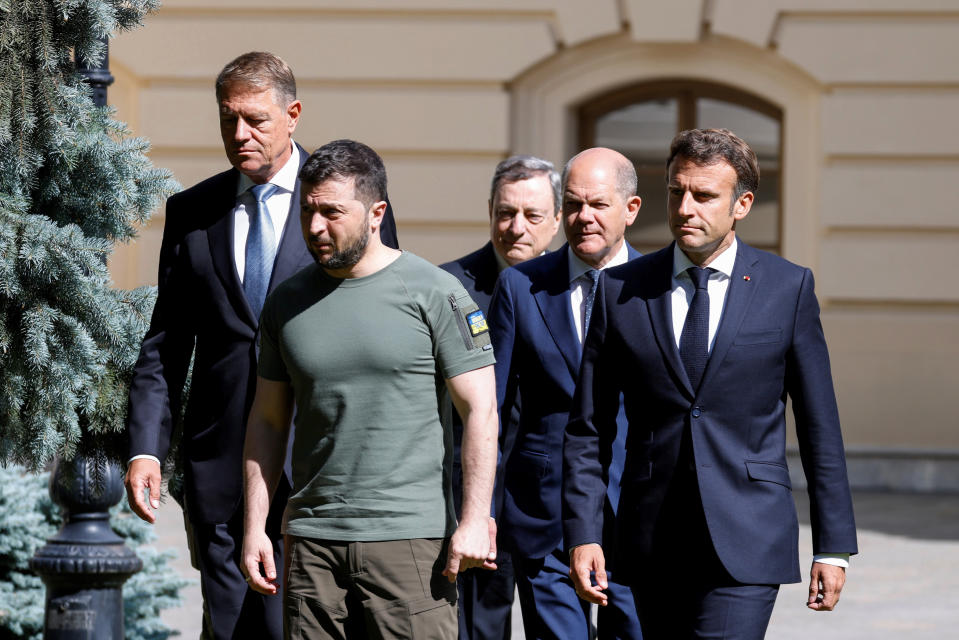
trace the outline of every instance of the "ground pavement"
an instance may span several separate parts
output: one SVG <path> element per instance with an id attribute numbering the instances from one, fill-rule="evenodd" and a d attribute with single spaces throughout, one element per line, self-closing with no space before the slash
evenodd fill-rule
<path id="1" fill-rule="evenodd" d="M 807 584 L 785 585 L 780 592 L 767 636 L 771 640 L 878 640 L 907 638 L 911 640 L 942 640 L 959 637 L 959 495 L 921 495 L 853 492 L 861 555 L 853 557 L 839 608 L 832 613 L 814 613 L 805 608 Z M 173 565 L 181 575 L 196 580 L 198 575 L 190 566 L 179 508 L 172 501 L 160 507 L 156 545 L 158 549 L 175 548 L 179 554 Z M 163 612 L 162 619 L 189 640 L 200 637 L 201 600 L 197 585 L 182 590 L 183 606 Z M 805 492 L 796 495 L 801 524 L 800 540 L 802 563 L 809 563 L 811 555 L 808 509 Z M 513 639 L 524 638 L 517 604 L 513 616 Z"/>

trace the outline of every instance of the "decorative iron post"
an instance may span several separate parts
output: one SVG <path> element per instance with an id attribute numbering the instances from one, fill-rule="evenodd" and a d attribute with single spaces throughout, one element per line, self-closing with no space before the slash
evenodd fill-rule
<path id="1" fill-rule="evenodd" d="M 104 51 L 103 58 L 92 66 L 88 66 L 80 60 L 76 62 L 77 72 L 84 76 L 85 80 L 93 88 L 93 101 L 96 106 L 107 106 L 107 89 L 114 82 L 114 78 L 110 72 L 109 67 L 109 46 L 108 37 L 103 39 L 104 45 Z"/>
<path id="2" fill-rule="evenodd" d="M 50 495 L 64 512 L 65 524 L 31 560 L 30 566 L 41 578 L 46 586 L 46 603 L 44 634 L 45 640 L 122 640 L 124 636 L 122 586 L 127 579 L 142 568 L 142 561 L 110 527 L 109 509 L 124 496 L 123 471 L 114 463 L 97 466 L 96 461 L 78 455 L 73 461 L 57 461 L 50 480 Z M 91 68 L 78 62 L 78 70 L 93 88 L 93 101 L 99 106 L 106 106 L 107 88 L 114 80 L 108 69 L 108 52 L 99 63 Z"/>
<path id="3" fill-rule="evenodd" d="M 50 495 L 65 513 L 65 524 L 31 560 L 31 567 L 42 579 L 47 588 L 44 636 L 45 640 L 123 640 L 122 584 L 142 567 L 142 561 L 110 527 L 109 509 L 123 497 L 123 470 L 113 463 L 96 470 L 96 462 L 78 455 L 73 461 L 58 461 L 50 480 Z"/>

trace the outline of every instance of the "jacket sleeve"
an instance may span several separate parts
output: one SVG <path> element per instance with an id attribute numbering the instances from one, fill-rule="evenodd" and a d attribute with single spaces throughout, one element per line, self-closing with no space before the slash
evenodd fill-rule
<path id="1" fill-rule="evenodd" d="M 184 245 L 184 232 L 180 227 L 184 218 L 179 197 L 173 196 L 168 202 L 159 262 L 157 296 L 149 329 L 143 341 L 131 385 L 128 418 L 128 431 L 130 439 L 130 456 L 146 454 L 155 456 L 162 462 L 169 450 L 175 418 L 179 411 L 182 392 L 194 346 L 195 338 L 186 303 L 191 297 L 188 290 L 189 284 Z"/>
<path id="2" fill-rule="evenodd" d="M 514 351 L 516 326 L 514 301 L 510 279 L 512 273 L 507 269 L 500 276 L 496 283 L 489 307 L 489 317 L 490 335 L 496 360 L 494 367 L 496 383 L 496 396 L 499 419 L 499 430 L 496 480 L 492 505 L 494 518 L 499 509 L 503 498 L 503 470 L 505 466 L 506 444 L 511 438 L 507 430 L 518 428 L 518 420 L 512 420 L 518 391 L 518 372 L 515 368 Z"/>
<path id="3" fill-rule="evenodd" d="M 799 291 L 791 347 L 787 353 L 786 388 L 792 400 L 801 459 L 808 486 L 814 553 L 857 553 L 856 532 L 838 411 L 832 380 L 828 352 L 819 316 L 820 309 L 814 291 L 813 274 L 806 268 Z"/>
<path id="4" fill-rule="evenodd" d="M 563 530 L 564 542 L 567 549 L 586 543 L 603 543 L 603 520 L 612 442 L 616 437 L 619 405 L 619 392 L 611 358 L 612 347 L 607 340 L 609 325 L 609 310 L 606 303 L 608 278 L 604 275 L 600 278 L 589 329 L 584 345 L 583 359 L 564 437 L 563 460 Z"/>

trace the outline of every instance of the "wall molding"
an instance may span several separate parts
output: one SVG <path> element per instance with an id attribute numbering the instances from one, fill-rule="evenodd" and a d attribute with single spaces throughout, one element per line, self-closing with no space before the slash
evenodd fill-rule
<path id="1" fill-rule="evenodd" d="M 858 446 L 846 448 L 846 458 L 850 484 L 854 490 L 917 493 L 959 493 L 959 449 L 931 449 Z M 805 489 L 806 485 L 797 447 L 788 447 L 787 458 L 794 490 Z"/>

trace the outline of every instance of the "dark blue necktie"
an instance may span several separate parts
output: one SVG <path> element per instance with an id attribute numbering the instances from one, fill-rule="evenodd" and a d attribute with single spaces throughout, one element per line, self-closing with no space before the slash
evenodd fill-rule
<path id="1" fill-rule="evenodd" d="M 243 286 L 248 301 L 255 317 L 259 318 L 265 299 L 271 276 L 276 247 L 275 234 L 266 201 L 277 189 L 276 185 L 267 183 L 253 186 L 251 190 L 256 200 L 255 210 L 250 216 L 250 225 L 245 247 L 245 270 Z"/>
<path id="2" fill-rule="evenodd" d="M 709 310 L 708 278 L 713 269 L 693 266 L 686 270 L 695 287 L 695 292 L 689 307 L 681 335 L 679 346 L 680 355 L 693 389 L 698 389 L 709 357 L 708 348 Z"/>
<path id="3" fill-rule="evenodd" d="M 592 269 L 587 271 L 584 275 L 590 279 L 591 285 L 584 302 L 584 313 L 583 340 L 585 341 L 591 318 L 596 293 L 601 272 L 600 270 Z"/>

